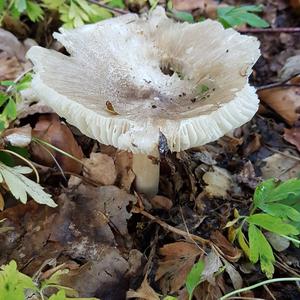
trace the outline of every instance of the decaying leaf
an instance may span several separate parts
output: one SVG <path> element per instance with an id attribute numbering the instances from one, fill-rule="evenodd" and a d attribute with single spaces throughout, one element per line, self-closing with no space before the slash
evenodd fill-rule
<path id="1" fill-rule="evenodd" d="M 300 127 L 295 127 L 291 129 L 284 128 L 284 134 L 283 136 L 286 141 L 296 146 L 299 152 L 300 150 Z"/>
<path id="2" fill-rule="evenodd" d="M 169 198 L 159 195 L 157 195 L 150 199 L 150 203 L 152 204 L 153 208 L 157 208 L 161 209 L 170 210 L 172 208 L 173 204 L 173 203 Z"/>
<path id="3" fill-rule="evenodd" d="M 213 242 L 218 246 L 224 255 L 224 256 L 228 261 L 233 262 L 237 262 L 241 256 L 241 254 L 242 254 L 240 250 L 232 245 L 225 237 L 220 231 L 214 231 L 210 237 Z"/>
<path id="4" fill-rule="evenodd" d="M 48 115 L 41 115 L 32 132 L 32 135 L 50 144 L 79 159 L 83 159 L 83 154 L 81 149 L 74 137 L 70 129 L 66 125 L 61 122 L 56 114 L 52 114 Z M 80 173 L 82 166 L 80 163 L 69 157 L 60 153 L 49 148 L 45 149 L 46 146 L 42 146 L 36 143 L 31 145 L 31 153 L 34 160 L 42 164 L 50 167 L 55 166 L 53 155 L 60 166 L 63 170 L 72 172 L 76 173 Z M 48 152 L 52 153 L 52 157 Z"/>
<path id="5" fill-rule="evenodd" d="M 267 239 L 272 246 L 276 251 L 281 252 L 287 249 L 290 245 L 290 241 L 287 239 L 277 234 L 270 232 L 265 232 L 264 234 Z"/>
<path id="6" fill-rule="evenodd" d="M 299 113 L 297 113 L 297 109 L 300 104 L 300 87 L 290 87 L 288 88 L 275 88 L 262 90 L 258 92 L 260 99 L 280 115 L 289 125 L 293 125 L 297 121 L 299 117 Z"/>
<path id="7" fill-rule="evenodd" d="M 167 244 L 160 248 L 159 252 L 163 257 L 159 262 L 159 266 L 155 276 L 155 280 L 159 282 L 161 288 L 164 293 L 172 293 L 178 291 L 185 283 L 187 275 L 191 269 L 194 264 L 197 257 L 203 254 L 202 250 L 198 248 L 195 244 L 186 242 L 174 242 L 176 243 Z"/>
<path id="8" fill-rule="evenodd" d="M 117 174 L 117 185 L 122 188 L 123 188 L 127 191 L 130 191 L 131 186 L 135 178 L 135 174 L 132 170 L 132 159 L 133 157 L 132 153 L 125 151 L 117 151 L 114 156 L 115 166 Z"/>
<path id="9" fill-rule="evenodd" d="M 160 300 L 160 298 L 157 294 L 152 288 L 149 284 L 146 278 L 145 278 L 142 283 L 140 287 L 135 291 L 133 290 L 129 290 L 127 293 L 127 299 L 136 298 L 143 300 Z"/>
<path id="10" fill-rule="evenodd" d="M 114 184 L 115 181 L 117 176 L 115 165 L 113 159 L 109 156 L 105 154 L 99 153 L 91 153 L 89 159 L 85 159 L 84 162 L 84 175 L 89 178 L 98 183 L 101 185 L 110 185 Z"/>
<path id="11" fill-rule="evenodd" d="M 300 72 L 300 55 L 294 55 L 296 56 L 289 57 L 286 62 L 284 66 L 281 70 L 279 75 L 282 80 L 287 80 L 292 77 L 299 74 Z M 298 8 L 300 8 L 300 1 L 298 0 L 293 0 L 295 1 L 290 1 L 295 3 L 298 2 Z"/>
<path id="12" fill-rule="evenodd" d="M 226 170 L 215 166 L 213 166 L 211 171 L 204 174 L 203 179 L 204 181 L 207 185 L 204 189 L 207 194 L 211 197 L 215 197 L 226 198 L 227 194 L 231 187 L 232 181 L 230 173 Z"/>
<path id="13" fill-rule="evenodd" d="M 300 171 L 300 162 L 292 158 L 279 153 L 276 153 L 272 155 L 262 161 L 266 164 L 261 168 L 262 174 L 262 178 L 266 180 L 273 177 L 277 178 L 281 180 L 286 180 L 288 179 L 297 177 Z M 283 153 L 290 155 L 289 151 L 287 151 Z"/>
<path id="14" fill-rule="evenodd" d="M 7 80 L 14 80 L 23 70 L 22 66 L 21 66 L 16 57 L 0 57 L 0 81 Z"/>

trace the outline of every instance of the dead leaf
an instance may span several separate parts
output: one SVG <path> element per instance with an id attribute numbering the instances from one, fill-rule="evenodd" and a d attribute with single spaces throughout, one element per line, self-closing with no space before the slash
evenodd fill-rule
<path id="1" fill-rule="evenodd" d="M 159 282 L 161 288 L 164 294 L 171 293 L 178 291 L 185 283 L 186 277 L 189 272 L 194 264 L 197 257 L 203 254 L 202 250 L 198 248 L 195 244 L 184 242 L 174 242 L 176 243 L 167 244 L 160 248 L 159 252 L 163 257 L 159 262 L 159 266 L 155 276 L 155 280 Z"/>
<path id="2" fill-rule="evenodd" d="M 243 280 L 240 274 L 235 268 L 233 265 L 226 261 L 224 262 L 225 266 L 225 270 L 228 274 L 234 287 L 235 290 L 242 288 L 243 284 Z"/>
<path id="3" fill-rule="evenodd" d="M 284 66 L 281 70 L 279 74 L 281 79 L 283 80 L 287 80 L 292 77 L 300 73 L 300 55 L 294 55 L 296 56 L 289 57 L 286 62 Z M 298 2 L 298 8 L 300 8 L 300 1 L 298 0 L 297 0 L 293 2 Z"/>
<path id="4" fill-rule="evenodd" d="M 84 162 L 84 176 L 85 176 L 100 184 L 101 185 L 113 185 L 117 177 L 115 165 L 113 159 L 109 156 L 105 154 L 99 153 L 91 153 L 89 159 L 85 159 Z"/>
<path id="5" fill-rule="evenodd" d="M 173 6 L 176 10 L 187 11 L 199 8 L 204 7 L 206 1 L 207 2 L 209 1 L 199 0 L 172 0 Z"/>
<path id="6" fill-rule="evenodd" d="M 265 181 L 266 180 L 273 177 L 284 181 L 285 180 L 292 178 L 297 177 L 300 172 L 300 162 L 292 158 L 288 157 L 283 154 L 276 153 L 272 155 L 263 160 L 265 164 L 261 169 L 262 173 L 262 177 Z M 289 151 L 287 151 L 283 153 L 290 155 Z"/>
<path id="7" fill-rule="evenodd" d="M 157 294 L 148 283 L 147 278 L 145 278 L 140 286 L 137 291 L 132 290 L 128 290 L 126 299 L 135 298 L 146 300 L 160 300 L 160 298 Z"/>
<path id="8" fill-rule="evenodd" d="M 0 81 L 7 80 L 13 80 L 18 77 L 18 75 L 22 73 L 23 72 L 23 68 L 18 61 L 16 57 L 0 57 Z"/>
<path id="9" fill-rule="evenodd" d="M 280 115 L 289 125 L 293 125 L 297 121 L 299 117 L 299 113 L 296 112 L 298 107 L 300 106 L 300 87 L 290 87 L 288 88 L 275 88 L 258 91 L 259 98 L 270 107 Z"/>
<path id="10" fill-rule="evenodd" d="M 251 161 L 247 161 L 243 166 L 242 170 L 238 173 L 235 177 L 238 183 L 242 183 L 247 186 L 251 188 L 251 189 L 255 189 L 257 185 L 261 182 L 261 178 L 260 177 L 256 175 L 254 167 Z"/>
<path id="11" fill-rule="evenodd" d="M 261 145 L 261 135 L 255 132 L 254 134 L 249 136 L 250 141 L 249 141 L 244 149 L 244 156 L 248 156 L 260 149 Z"/>
<path id="12" fill-rule="evenodd" d="M 242 252 L 237 248 L 232 245 L 220 231 L 215 231 L 211 234 L 210 238 L 219 248 L 222 252 L 227 260 L 231 262 L 237 262 L 241 256 Z"/>
<path id="13" fill-rule="evenodd" d="M 276 251 L 281 252 L 287 249 L 290 245 L 290 241 L 287 239 L 274 233 L 270 232 L 265 232 L 264 234 L 272 246 Z"/>
<path id="14" fill-rule="evenodd" d="M 284 134 L 283 136 L 285 140 L 291 144 L 295 145 L 297 148 L 299 152 L 300 150 L 300 127 L 295 127 L 291 129 L 284 128 Z"/>
<path id="15" fill-rule="evenodd" d="M 205 268 L 202 274 L 202 278 L 206 281 L 213 285 L 217 284 L 216 283 L 215 279 L 216 279 L 215 275 L 216 271 L 217 273 L 222 266 L 223 268 L 223 265 L 219 255 L 214 251 L 210 251 L 204 260 L 205 266 Z"/>
<path id="16" fill-rule="evenodd" d="M 227 191 L 229 191 L 231 187 L 232 181 L 231 175 L 230 174 L 227 170 L 220 168 L 216 166 L 212 166 L 212 171 L 204 173 L 202 180 L 208 185 L 204 187 L 204 191 L 211 197 L 215 197 L 226 198 L 227 196 Z"/>
<path id="17" fill-rule="evenodd" d="M 97 261 L 90 261 L 77 270 L 72 270 L 66 275 L 62 276 L 61 283 L 62 285 L 71 287 L 77 291 L 78 291 L 80 297 L 97 297 L 101 299 L 109 299 L 114 300 L 125 299 L 128 286 L 128 280 L 130 279 L 125 276 L 129 268 L 128 262 L 123 258 L 117 248 L 109 248 L 104 251 Z"/>
<path id="18" fill-rule="evenodd" d="M 10 32 L 0 28 L 0 50 L 6 52 L 9 57 L 17 57 L 18 60 L 24 61 L 26 60 L 25 58 L 26 50 L 22 43 Z"/>
<path id="19" fill-rule="evenodd" d="M 225 290 L 225 285 L 224 280 L 222 275 L 218 275 L 217 277 L 216 275 L 216 283 L 212 284 L 206 281 L 201 283 L 195 290 L 194 292 L 194 296 L 196 300 L 213 300 L 220 299 L 222 296 Z"/>
<path id="20" fill-rule="evenodd" d="M 83 153 L 80 147 L 74 137 L 70 129 L 64 124 L 60 121 L 59 117 L 55 114 L 50 114 L 48 115 L 41 115 L 38 120 L 32 132 L 33 136 L 45 141 L 71 155 L 79 159 L 83 159 Z M 40 145 L 36 143 L 31 143 L 31 152 L 33 160 L 44 165 L 51 167 L 55 166 L 55 162 L 53 158 L 45 148 Z M 80 163 L 69 157 L 51 149 L 47 148 L 52 154 L 55 158 L 63 170 L 76 173 L 80 173 L 82 166 Z"/>
<path id="21" fill-rule="evenodd" d="M 169 210 L 172 208 L 173 204 L 173 202 L 168 198 L 163 196 L 157 195 L 152 198 L 151 197 L 150 203 L 152 204 L 153 208 L 155 208 Z"/>

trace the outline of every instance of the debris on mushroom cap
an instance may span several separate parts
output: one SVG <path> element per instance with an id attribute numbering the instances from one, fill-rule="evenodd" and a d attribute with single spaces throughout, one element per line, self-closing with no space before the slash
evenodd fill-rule
<path id="1" fill-rule="evenodd" d="M 249 86 L 248 79 L 253 65 L 259 57 L 259 43 L 256 38 L 242 35 L 232 29 L 225 29 L 216 21 L 208 20 L 195 24 L 177 23 L 165 16 L 164 8 L 158 7 L 147 17 L 139 17 L 135 14 L 129 14 L 72 30 L 61 29 L 61 33 L 55 33 L 54 37 L 64 45 L 71 56 L 67 56 L 52 50 L 36 47 L 30 49 L 28 56 L 34 64 L 36 74 L 32 84 L 39 97 L 70 123 L 76 126 L 85 134 L 103 143 L 136 153 L 149 153 L 158 146 L 160 132 L 165 136 L 171 151 L 179 151 L 204 144 L 217 139 L 226 133 L 250 120 L 258 108 L 258 100 L 254 88 Z"/>

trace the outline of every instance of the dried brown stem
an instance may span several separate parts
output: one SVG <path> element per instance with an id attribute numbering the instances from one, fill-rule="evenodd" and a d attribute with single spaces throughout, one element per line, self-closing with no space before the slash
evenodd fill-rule
<path id="1" fill-rule="evenodd" d="M 149 213 L 143 210 L 137 210 L 132 212 L 136 213 L 140 213 L 141 214 L 152 221 L 153 221 L 158 224 L 165 229 L 176 234 L 184 237 L 188 239 L 192 239 L 193 240 L 201 243 L 206 245 L 210 245 L 211 243 L 210 241 L 199 236 L 197 236 L 176 228 L 155 217 L 153 216 Z"/>
<path id="2" fill-rule="evenodd" d="M 103 3 L 101 3 L 95 0 L 87 0 L 91 3 L 95 4 L 112 12 L 119 14 L 124 14 L 128 13 L 128 11 L 116 8 L 114 8 L 110 6 Z"/>
<path id="3" fill-rule="evenodd" d="M 253 28 L 239 29 L 237 30 L 241 33 L 259 33 L 285 33 L 296 34 L 300 34 L 300 27 L 280 27 L 276 28 Z"/>

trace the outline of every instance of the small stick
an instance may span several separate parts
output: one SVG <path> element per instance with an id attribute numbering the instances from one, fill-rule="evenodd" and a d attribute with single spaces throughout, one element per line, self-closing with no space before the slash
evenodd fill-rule
<path id="1" fill-rule="evenodd" d="M 89 2 L 97 5 L 113 12 L 119 14 L 125 14 L 129 12 L 121 9 L 111 7 L 108 5 L 101 3 L 97 2 L 99 1 L 93 0 L 88 0 Z"/>
<path id="2" fill-rule="evenodd" d="M 300 33 L 300 27 L 278 27 L 276 28 L 253 28 L 239 29 L 237 30 L 241 33 L 286 33 L 295 34 Z"/>
<path id="3" fill-rule="evenodd" d="M 212 243 L 208 240 L 196 235 L 188 233 L 182 230 L 176 228 L 153 216 L 149 213 L 143 210 L 139 210 L 137 207 L 137 209 L 133 209 L 132 213 L 139 213 L 151 220 L 155 222 L 165 229 L 172 232 L 176 234 L 184 237 L 190 239 L 194 239 L 192 240 L 197 241 L 203 244 L 210 244 Z"/>

